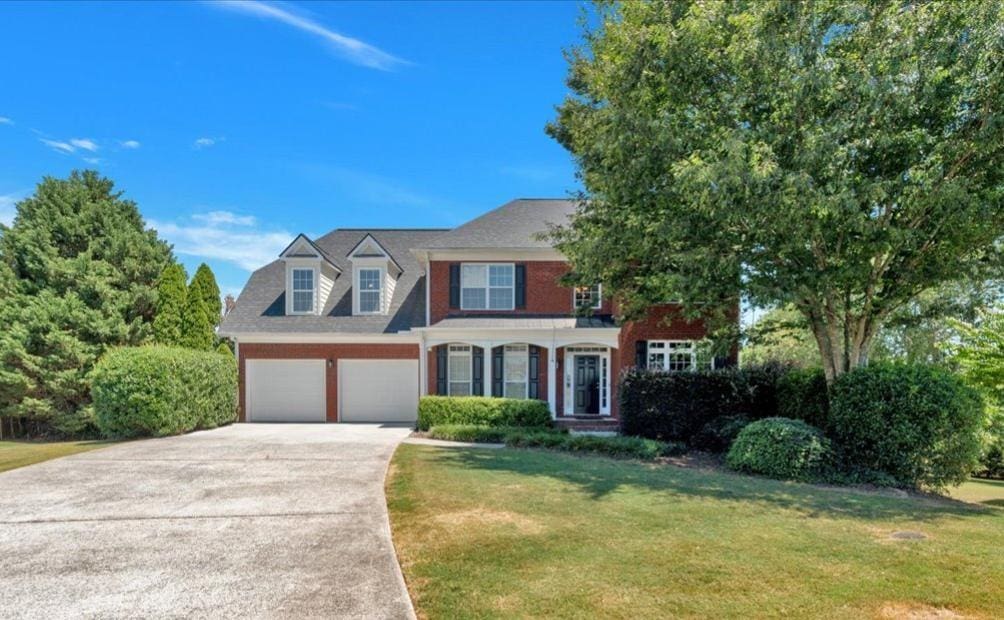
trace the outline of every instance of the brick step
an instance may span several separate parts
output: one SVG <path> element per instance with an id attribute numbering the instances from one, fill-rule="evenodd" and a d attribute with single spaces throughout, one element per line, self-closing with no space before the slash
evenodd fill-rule
<path id="1" fill-rule="evenodd" d="M 588 431 L 615 432 L 619 431 L 620 425 L 619 420 L 610 418 L 606 416 L 584 415 L 564 417 L 555 419 L 555 425 L 560 428 L 564 428 L 576 431 Z"/>

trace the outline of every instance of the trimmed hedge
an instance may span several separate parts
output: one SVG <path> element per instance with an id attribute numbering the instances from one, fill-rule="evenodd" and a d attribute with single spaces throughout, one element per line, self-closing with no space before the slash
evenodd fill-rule
<path id="1" fill-rule="evenodd" d="M 644 460 L 651 460 L 663 456 L 679 455 L 685 451 L 685 447 L 679 444 L 662 442 L 635 437 L 570 434 L 566 431 L 543 428 L 503 427 L 494 427 L 483 425 L 437 425 L 428 430 L 431 438 L 455 441 L 461 441 L 495 443 L 505 443 L 508 447 L 527 448 L 540 448 L 564 451 L 596 454 L 619 458 L 632 458 Z"/>
<path id="2" fill-rule="evenodd" d="M 739 415 L 732 416 L 721 416 L 710 421 L 695 435 L 691 442 L 692 446 L 699 449 L 717 453 L 726 451 L 744 427 L 751 422 L 747 417 Z"/>
<path id="3" fill-rule="evenodd" d="M 660 440 L 677 441 L 695 445 L 695 438 L 710 422 L 723 417 L 741 417 L 753 420 L 778 416 L 777 384 L 790 368 L 781 364 L 771 363 L 738 369 L 734 368 L 696 371 L 672 372 L 633 368 L 622 373 L 619 392 L 622 429 L 623 434 Z"/>
<path id="4" fill-rule="evenodd" d="M 97 426 L 104 436 L 111 437 L 162 436 L 219 426 L 236 420 L 237 402 L 237 370 L 235 360 L 212 351 L 206 352 L 166 346 L 146 346 L 110 350 L 97 364 L 91 376 L 93 404 Z"/>
<path id="5" fill-rule="evenodd" d="M 823 370 L 819 368 L 809 369 L 793 368 L 778 379 L 777 390 L 778 416 L 802 420 L 811 425 L 825 430 L 828 426 L 829 402 L 828 388 Z"/>
<path id="6" fill-rule="evenodd" d="M 515 427 L 500 426 L 496 427 L 476 424 L 444 424 L 431 427 L 427 432 L 430 438 L 448 441 L 485 443 L 505 443 L 509 434 L 522 429 Z"/>
<path id="7" fill-rule="evenodd" d="M 515 399 L 488 397 L 475 397 L 423 396 L 419 402 L 417 426 L 419 430 L 427 430 L 434 425 L 453 424 L 472 424 L 499 427 L 505 426 L 520 427 L 545 427 L 551 425 L 551 416 L 546 402 L 532 399 Z"/>
<path id="8" fill-rule="evenodd" d="M 832 445 L 820 430 L 801 421 L 784 418 L 768 418 L 750 423 L 737 436 L 726 456 L 726 465 L 735 471 L 762 475 L 774 478 L 811 482 L 827 479 L 833 470 L 834 456 Z"/>
<path id="9" fill-rule="evenodd" d="M 976 467 L 983 447 L 984 411 L 979 394 L 951 373 L 935 367 L 907 364 L 876 364 L 843 374 L 832 386 L 828 427 L 830 435 L 840 446 L 846 463 L 851 466 L 886 474 L 900 486 L 938 488 L 964 482 Z"/>

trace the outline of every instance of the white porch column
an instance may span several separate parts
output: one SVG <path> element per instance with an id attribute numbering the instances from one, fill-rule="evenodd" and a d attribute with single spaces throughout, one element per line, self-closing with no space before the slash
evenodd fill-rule
<path id="1" fill-rule="evenodd" d="M 550 347 L 546 347 L 547 355 L 547 397 L 549 409 L 553 419 L 557 414 L 556 408 L 557 378 L 556 369 L 558 363 L 556 349 L 553 345 Z"/>
<path id="2" fill-rule="evenodd" d="M 492 395 L 492 387 L 491 383 L 492 379 L 491 374 L 492 351 L 491 353 L 492 342 L 480 342 L 475 345 L 482 348 L 482 355 L 483 395 L 487 397 Z"/>
<path id="3" fill-rule="evenodd" d="M 419 347 L 420 356 L 419 363 L 420 396 L 424 396 L 428 394 L 428 348 L 426 343 L 424 334 L 422 334 Z"/>

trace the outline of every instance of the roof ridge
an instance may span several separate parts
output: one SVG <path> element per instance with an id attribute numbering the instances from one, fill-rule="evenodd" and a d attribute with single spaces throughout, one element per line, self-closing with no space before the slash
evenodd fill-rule
<path id="1" fill-rule="evenodd" d="M 390 231 L 445 231 L 452 230 L 452 228 L 442 227 L 418 227 L 414 228 L 402 227 L 350 227 L 346 228 L 338 227 L 329 232 L 343 231 L 348 232 Z"/>

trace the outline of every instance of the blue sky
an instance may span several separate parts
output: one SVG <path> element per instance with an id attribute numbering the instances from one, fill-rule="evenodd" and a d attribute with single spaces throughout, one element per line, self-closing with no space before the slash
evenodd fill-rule
<path id="1" fill-rule="evenodd" d="M 191 3 L 6 3 L 0 6 L 0 121 L 0 221 L 10 223 L 14 202 L 30 193 L 42 175 L 64 176 L 75 168 L 95 168 L 115 180 L 174 249 L 191 274 L 202 260 L 212 265 L 224 292 L 238 293 L 252 269 L 271 260 L 298 231 L 317 236 L 335 227 L 453 226 L 516 196 L 563 196 L 577 187 L 570 156 L 543 132 L 566 93 L 563 49 L 579 41 L 580 2 L 372 3 Z"/>

